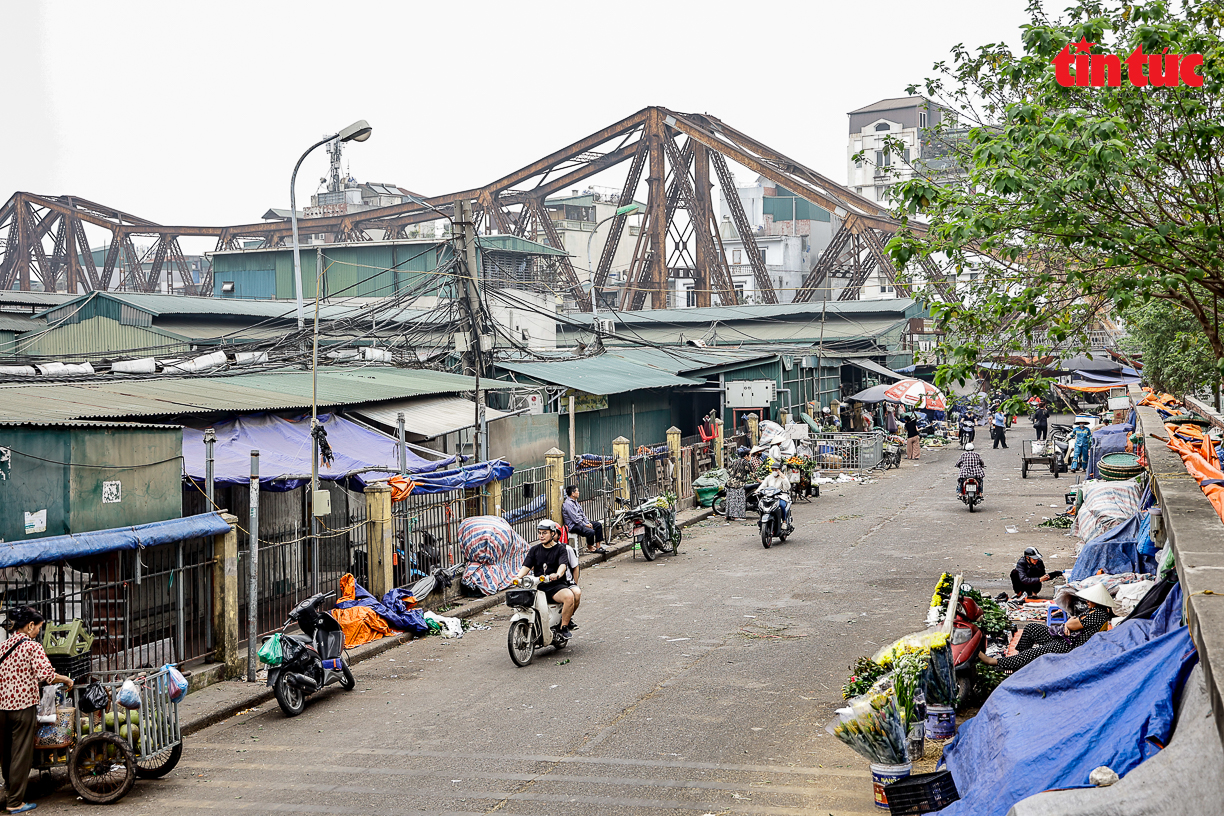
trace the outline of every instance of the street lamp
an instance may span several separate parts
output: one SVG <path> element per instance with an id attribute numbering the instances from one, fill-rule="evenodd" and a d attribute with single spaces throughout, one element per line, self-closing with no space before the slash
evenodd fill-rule
<path id="1" fill-rule="evenodd" d="M 305 151 L 296 163 L 291 178 L 291 220 L 292 228 L 297 327 L 300 330 L 304 328 L 304 310 L 300 261 L 300 252 L 295 192 L 296 175 L 304 159 L 316 148 L 333 140 L 344 142 L 354 141 L 363 142 L 370 137 L 373 128 L 363 119 L 355 122 L 337 133 L 318 141 Z"/>
<path id="2" fill-rule="evenodd" d="M 594 278 L 595 271 L 592 267 L 591 251 L 593 238 L 601 225 L 619 216 L 630 214 L 640 209 L 641 205 L 635 202 L 618 208 L 612 215 L 597 222 L 588 238 L 587 246 L 588 272 L 591 284 L 592 312 L 595 327 L 598 335 L 598 325 L 597 321 L 598 309 L 598 295 Z"/>

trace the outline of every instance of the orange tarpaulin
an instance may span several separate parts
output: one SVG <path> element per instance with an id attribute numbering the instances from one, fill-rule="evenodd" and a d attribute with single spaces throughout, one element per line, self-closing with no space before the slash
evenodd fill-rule
<path id="1" fill-rule="evenodd" d="M 1206 482 L 1224 480 L 1224 475 L 1215 456 L 1214 449 L 1206 458 L 1199 448 L 1211 449 L 1210 441 L 1203 443 L 1189 443 L 1171 434 L 1168 446 L 1179 453 L 1188 472 L 1194 477 L 1222 520 L 1224 522 L 1224 483 L 1202 484 Z"/>
<path id="2" fill-rule="evenodd" d="M 398 634 L 379 614 L 369 607 L 361 606 L 354 606 L 343 609 L 333 609 L 331 614 L 340 624 L 345 636 L 345 647 L 350 648 L 388 636 Z M 356 600 L 355 590 L 356 582 L 353 574 L 346 574 L 340 578 L 340 595 L 337 602 Z"/>

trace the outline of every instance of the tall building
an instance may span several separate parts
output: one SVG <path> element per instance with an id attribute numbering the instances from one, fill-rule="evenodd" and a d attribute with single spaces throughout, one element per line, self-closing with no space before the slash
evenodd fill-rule
<path id="1" fill-rule="evenodd" d="M 947 138 L 957 138 L 958 132 L 945 128 L 941 136 L 935 136 L 935 129 L 955 122 L 955 113 L 920 96 L 885 99 L 849 112 L 849 137 L 847 153 L 847 185 L 859 194 L 883 205 L 889 205 L 888 191 L 894 184 L 911 179 L 917 174 L 940 176 L 952 172 L 954 167 L 946 145 Z M 901 144 L 899 151 L 885 142 L 890 139 Z M 864 156 L 856 162 L 855 157 L 861 152 Z"/>
<path id="2" fill-rule="evenodd" d="M 836 226 L 835 215 L 761 176 L 752 185 L 736 187 L 740 202 L 753 230 L 753 237 L 780 303 L 789 303 L 831 239 Z M 760 302 L 747 248 L 732 221 L 725 191 L 720 189 L 720 233 L 731 271 L 733 284 L 744 302 Z M 678 281 L 674 307 L 694 306 L 690 281 Z"/>
<path id="3" fill-rule="evenodd" d="M 588 269 L 588 244 L 590 248 L 590 266 L 595 269 L 598 265 L 613 222 L 609 219 L 622 204 L 619 190 L 591 186 L 581 190 L 575 189 L 567 196 L 558 196 L 546 199 L 543 204 L 562 242 L 562 247 L 571 257 L 571 262 L 580 281 L 585 283 L 591 278 Z M 631 215 L 614 253 L 605 286 L 600 293 L 600 307 L 614 308 L 632 259 L 646 204 L 638 202 L 641 206 L 637 213 Z"/>

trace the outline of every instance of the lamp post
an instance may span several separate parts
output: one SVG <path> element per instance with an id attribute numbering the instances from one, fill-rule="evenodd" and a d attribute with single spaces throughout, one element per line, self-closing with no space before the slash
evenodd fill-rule
<path id="1" fill-rule="evenodd" d="M 597 320 L 598 310 L 598 292 L 595 285 L 594 277 L 595 271 L 592 267 L 591 251 L 593 238 L 601 225 L 619 216 L 630 214 L 639 209 L 641 205 L 637 203 L 631 203 L 617 209 L 612 215 L 597 222 L 588 239 L 587 245 L 588 273 L 591 283 L 592 309 L 593 320 Z M 598 325 L 596 321 L 596 334 L 598 334 Z"/>
<path id="2" fill-rule="evenodd" d="M 368 140 L 373 130 L 365 119 L 357 121 L 340 131 L 315 143 L 304 152 L 295 165 L 291 178 L 290 194 L 291 198 L 291 222 L 292 228 L 297 327 L 300 331 L 304 326 L 304 309 L 300 261 L 300 252 L 295 192 L 296 176 L 304 159 L 317 147 L 336 139 L 342 142 Z"/>

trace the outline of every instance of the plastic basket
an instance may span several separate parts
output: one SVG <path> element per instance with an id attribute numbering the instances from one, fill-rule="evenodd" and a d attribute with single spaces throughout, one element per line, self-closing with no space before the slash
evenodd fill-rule
<path id="1" fill-rule="evenodd" d="M 91 672 L 91 657 L 89 653 L 74 656 L 52 655 L 48 656 L 49 661 L 56 672 L 72 679 L 74 683 L 78 684 L 87 680 Z"/>
<path id="2" fill-rule="evenodd" d="M 924 814 L 939 811 L 960 798 L 950 771 L 945 770 L 932 773 L 912 775 L 887 785 L 885 791 L 890 814 L 894 816 L 914 814 Z"/>
<path id="3" fill-rule="evenodd" d="M 506 593 L 506 602 L 508 606 L 515 607 L 530 607 L 534 606 L 535 598 L 535 590 L 517 589 L 519 590 L 508 590 Z"/>

